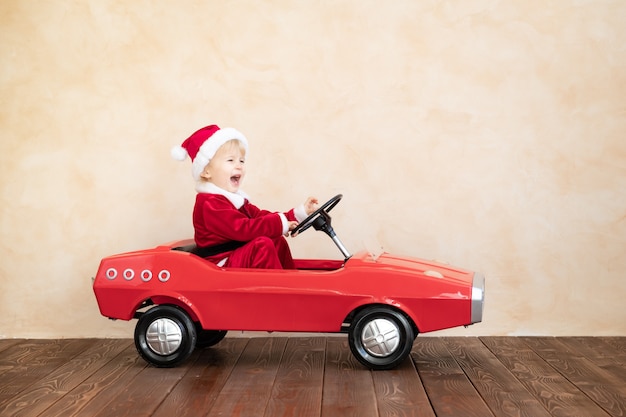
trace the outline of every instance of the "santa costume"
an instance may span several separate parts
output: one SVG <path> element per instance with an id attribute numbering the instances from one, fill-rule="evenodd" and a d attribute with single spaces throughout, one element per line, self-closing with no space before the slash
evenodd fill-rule
<path id="1" fill-rule="evenodd" d="M 238 140 L 248 154 L 248 142 L 243 134 L 232 128 L 220 128 L 216 125 L 210 125 L 195 132 L 180 145 L 172 148 L 172 156 L 176 159 L 182 161 L 188 156 L 192 159 L 192 175 L 196 182 L 197 195 L 193 213 L 194 239 L 204 257 L 220 266 L 231 267 L 286 269 L 295 268 L 291 252 L 284 236 L 288 231 L 289 221 L 303 221 L 307 216 L 303 205 L 284 213 L 279 213 L 263 210 L 250 203 L 247 195 L 240 190 L 233 193 L 218 187 L 214 184 L 201 178 L 202 172 L 221 146 L 232 139 Z"/>

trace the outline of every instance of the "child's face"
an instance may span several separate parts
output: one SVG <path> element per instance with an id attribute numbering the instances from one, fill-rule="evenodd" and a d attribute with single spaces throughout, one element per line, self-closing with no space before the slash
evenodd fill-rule
<path id="1" fill-rule="evenodd" d="M 201 178 L 212 183 L 220 188 L 233 193 L 238 191 L 245 175 L 245 152 L 236 140 L 225 143 L 220 147 L 202 173 Z"/>

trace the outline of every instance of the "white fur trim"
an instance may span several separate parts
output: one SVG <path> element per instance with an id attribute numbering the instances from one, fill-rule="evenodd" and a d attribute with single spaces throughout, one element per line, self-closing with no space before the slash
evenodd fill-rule
<path id="1" fill-rule="evenodd" d="M 283 229 L 282 232 L 283 235 L 286 235 L 289 231 L 289 223 L 284 213 L 277 213 L 279 216 L 281 220 Z"/>
<path id="2" fill-rule="evenodd" d="M 184 161 L 188 155 L 187 150 L 181 146 L 173 146 L 171 150 L 171 155 L 173 159 L 180 161 Z"/>
<path id="3" fill-rule="evenodd" d="M 294 214 L 298 222 L 301 222 L 305 220 L 308 216 L 304 207 L 304 204 L 302 204 L 300 205 L 294 209 Z"/>
<path id="4" fill-rule="evenodd" d="M 235 139 L 239 140 L 244 146 L 247 157 L 248 151 L 248 141 L 242 133 L 233 128 L 224 128 L 219 130 L 209 137 L 201 146 L 192 164 L 192 175 L 195 180 L 199 180 L 201 173 L 220 147 L 230 140 Z"/>
<path id="5" fill-rule="evenodd" d="M 197 181 L 196 186 L 196 191 L 200 193 L 216 194 L 225 196 L 237 209 L 240 209 L 248 198 L 247 194 L 239 190 L 237 193 L 232 193 L 219 187 L 214 184 L 210 182 L 202 181 Z"/>
<path id="6" fill-rule="evenodd" d="M 201 155 L 199 151 L 192 163 L 192 176 L 196 181 L 200 181 L 200 177 L 205 168 L 209 164 L 209 159 L 202 155 Z"/>

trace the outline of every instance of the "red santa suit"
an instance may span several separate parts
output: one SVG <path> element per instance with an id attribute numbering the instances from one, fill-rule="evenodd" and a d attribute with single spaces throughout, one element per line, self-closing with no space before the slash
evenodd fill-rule
<path id="1" fill-rule="evenodd" d="M 198 192 L 193 214 L 196 245 L 214 252 L 205 258 L 221 266 L 232 267 L 291 269 L 295 268 L 290 249 L 283 235 L 288 232 L 288 221 L 300 221 L 307 217 L 303 206 L 284 213 L 277 213 L 260 209 L 251 203 L 243 192 L 232 193 L 222 189 L 209 182 L 199 182 L 196 188 Z"/>

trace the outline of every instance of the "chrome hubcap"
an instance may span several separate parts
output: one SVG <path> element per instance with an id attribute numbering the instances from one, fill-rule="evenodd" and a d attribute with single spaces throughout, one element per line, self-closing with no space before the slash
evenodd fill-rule
<path id="1" fill-rule="evenodd" d="M 370 322 L 365 326 L 361 335 L 361 340 L 365 349 L 370 355 L 378 357 L 385 357 L 391 355 L 398 348 L 400 340 L 400 335 L 399 328 L 390 320 L 379 318 Z"/>
<path id="2" fill-rule="evenodd" d="M 182 342 L 182 330 L 174 321 L 168 318 L 159 318 L 150 324 L 146 333 L 146 340 L 149 347 L 152 351 L 160 355 L 168 355 L 176 351 L 180 346 Z"/>

